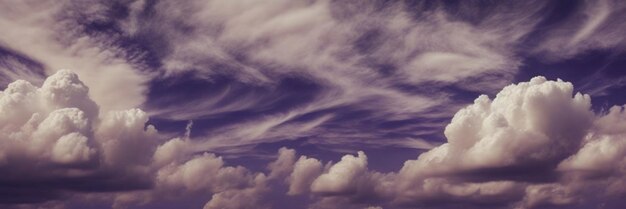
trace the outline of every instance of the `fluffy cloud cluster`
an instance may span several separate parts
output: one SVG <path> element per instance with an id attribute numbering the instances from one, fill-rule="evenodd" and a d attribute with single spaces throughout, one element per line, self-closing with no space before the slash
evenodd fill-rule
<path id="1" fill-rule="evenodd" d="M 144 112 L 136 109 L 124 111 L 109 112 L 100 117 L 99 106 L 89 98 L 89 89 L 79 80 L 77 75 L 69 71 L 63 70 L 47 78 L 41 87 L 34 86 L 28 82 L 21 80 L 11 83 L 0 95 L 0 168 L 3 174 L 0 178 L 3 189 L 12 189 L 17 186 L 24 193 L 10 201 L 19 202 L 42 201 L 37 197 L 46 192 L 53 198 L 72 190 L 136 189 L 146 187 L 145 181 L 136 181 L 135 177 L 144 171 L 150 160 L 154 148 L 157 142 L 155 135 L 156 131 L 152 126 L 144 127 L 148 119 Z"/>
<path id="2" fill-rule="evenodd" d="M 266 191 L 266 176 L 261 173 L 253 173 L 242 167 L 227 167 L 222 158 L 208 153 L 196 154 L 190 147 L 188 136 L 166 140 L 150 125 L 146 125 L 148 118 L 146 113 L 138 109 L 101 112 L 97 104 L 89 98 L 89 90 L 72 71 L 62 70 L 47 78 L 40 88 L 22 80 L 12 82 L 0 95 L 0 189 L 0 204 L 13 203 L 37 203 L 57 199 L 78 198 L 90 192 L 114 192 L 104 196 L 115 202 L 115 207 L 122 207 L 149 202 L 157 198 L 170 199 L 190 194 L 214 195 L 204 208 L 249 208 L 257 203 Z"/>
<path id="3" fill-rule="evenodd" d="M 552 206 L 582 204 L 604 204 L 610 207 L 612 200 L 623 198 L 626 194 L 626 147 L 626 112 L 623 107 L 613 107 L 606 113 L 596 114 L 590 110 L 591 100 L 589 96 L 578 93 L 574 94 L 572 84 L 560 80 L 549 81 L 542 77 L 534 77 L 531 81 L 505 87 L 493 100 L 481 95 L 474 103 L 458 111 L 445 131 L 448 142 L 420 155 L 418 159 L 406 161 L 398 172 L 380 173 L 368 169 L 366 153 L 359 152 L 357 156 L 346 155 L 339 162 L 323 167 L 319 160 L 302 156 L 296 162 L 294 153 L 289 154 L 292 164 L 287 166 L 293 170 L 288 181 L 290 195 L 309 193 L 317 197 L 316 208 L 348 207 L 364 207 L 373 202 L 393 207 L 430 206 L 453 206 L 460 203 L 509 208 L 534 208 L 540 206 Z"/>
<path id="4" fill-rule="evenodd" d="M 160 136 L 154 127 L 147 124 L 147 114 L 138 109 L 102 112 L 89 97 L 89 90 L 73 72 L 62 70 L 46 79 L 40 88 L 21 80 L 11 83 L 0 95 L 0 172 L 1 203 L 33 203 L 80 196 L 89 192 L 109 192 L 106 198 L 119 208 L 156 201 L 172 200 L 190 195 L 205 195 L 211 199 L 204 205 L 205 209 L 228 208 L 268 208 L 272 205 L 264 198 L 282 182 L 287 185 L 286 196 L 309 195 L 316 201 L 309 208 L 347 208 L 406 207 L 439 205 L 472 204 L 512 208 L 534 208 L 539 206 L 585 204 L 611 201 L 626 196 L 626 114 L 625 107 L 617 106 L 598 114 L 591 111 L 590 96 L 574 92 L 572 84 L 560 80 L 550 81 L 542 77 L 506 87 L 492 100 L 482 95 L 474 103 L 458 111 L 444 131 L 448 142 L 421 154 L 417 159 L 406 161 L 398 172 L 382 173 L 368 169 L 368 156 L 363 152 L 345 156 L 335 163 L 298 155 L 295 150 L 284 148 L 279 150 L 277 159 L 268 166 L 269 174 L 254 172 L 242 166 L 227 166 L 221 157 L 198 150 L 194 141 L 189 138 L 190 124 L 185 136 L 168 140 Z"/>
<path id="5" fill-rule="evenodd" d="M 87 162 L 97 156 L 92 143 L 87 138 L 95 134 L 91 127 L 98 114 L 98 106 L 87 97 L 88 89 L 78 79 L 76 75 L 66 71 L 61 71 L 48 79 L 40 89 L 25 81 L 17 81 L 8 85 L 6 89 L 0 93 L 0 114 L 2 141 L 0 160 L 6 167 L 17 160 L 41 159 L 61 165 L 75 165 Z"/>
<path id="6" fill-rule="evenodd" d="M 578 93 L 573 97 L 573 86 L 569 83 L 558 81 L 547 81 L 542 77 L 536 77 L 529 82 L 505 87 L 492 102 L 487 96 L 481 96 L 475 100 L 473 104 L 457 112 L 444 132 L 449 142 L 424 154 L 417 161 L 408 161 L 401 172 L 410 175 L 421 172 L 427 168 L 431 171 L 447 172 L 456 171 L 476 172 L 482 170 L 488 171 L 532 168 L 543 169 L 551 169 L 562 160 L 576 152 L 592 123 L 593 115 L 590 111 L 591 104 L 589 96 Z"/>
<path id="7" fill-rule="evenodd" d="M 445 131 L 448 142 L 422 155 L 416 160 L 407 161 L 399 173 L 399 182 L 411 182 L 401 187 L 400 198 L 407 199 L 417 198 L 425 193 L 436 193 L 474 201 L 483 201 L 483 197 L 497 201 L 505 199 L 514 200 L 522 196 L 519 187 L 544 181 L 554 181 L 557 175 L 555 169 L 559 163 L 577 152 L 588 134 L 595 116 L 590 110 L 591 104 L 590 97 L 579 93 L 573 94 L 573 85 L 562 81 L 548 81 L 542 77 L 534 77 L 531 81 L 505 87 L 492 101 L 485 96 L 481 96 L 471 105 L 457 112 Z"/>

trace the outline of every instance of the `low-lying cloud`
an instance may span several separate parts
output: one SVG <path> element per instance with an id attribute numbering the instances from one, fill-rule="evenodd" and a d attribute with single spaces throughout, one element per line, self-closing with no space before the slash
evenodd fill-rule
<path id="1" fill-rule="evenodd" d="M 626 159 L 625 138 L 626 129 L 620 122 L 626 120 L 623 106 L 615 106 L 605 113 L 595 113 L 591 111 L 591 97 L 580 93 L 574 94 L 572 84 L 561 80 L 549 81 L 542 77 L 535 77 L 531 81 L 505 87 L 493 100 L 481 95 L 474 103 L 458 111 L 445 131 L 448 142 L 420 155 L 418 159 L 406 161 L 398 172 L 381 173 L 367 169 L 367 156 L 361 151 L 357 156 L 346 155 L 338 163 L 327 166 L 316 178 L 307 175 L 310 191 L 320 208 L 344 208 L 365 206 L 375 199 L 375 203 L 392 207 L 461 207 L 457 204 L 504 208 L 534 208 L 538 206 L 566 206 L 592 204 L 615 205 L 615 200 L 626 195 L 624 188 Z M 315 171 L 321 168 L 321 163 L 316 159 L 303 156 L 295 164 L 291 179 L 305 168 Z M 288 181 L 290 188 L 303 188 L 302 181 Z M 299 194 L 307 189 L 297 189 Z"/>
<path id="2" fill-rule="evenodd" d="M 47 78 L 41 87 L 35 86 L 26 81 L 20 80 L 11 83 L 4 91 L 0 92 L 0 148 L 0 204 L 44 203 L 53 200 L 62 200 L 70 198 L 81 199 L 83 194 L 94 192 L 111 192 L 103 198 L 113 202 L 115 207 L 124 207 L 130 204 L 140 204 L 160 198 L 168 199 L 195 193 L 214 195 L 204 208 L 249 208 L 265 188 L 265 175 L 251 172 L 245 168 L 225 166 L 221 158 L 209 153 L 194 154 L 188 144 L 188 136 L 169 140 L 159 135 L 155 127 L 146 124 L 148 118 L 146 113 L 138 109 L 133 109 L 100 113 L 98 105 L 89 97 L 89 88 L 83 84 L 75 73 L 67 70 L 61 70 Z M 238 199 L 248 200 L 237 204 L 244 204 L 237 206 L 227 206 Z"/>
<path id="3" fill-rule="evenodd" d="M 398 172 L 381 173 L 368 168 L 368 158 L 365 152 L 345 156 L 335 163 L 298 155 L 294 149 L 280 148 L 277 160 L 268 165 L 269 173 L 255 172 L 241 166 L 229 166 L 217 155 L 196 150 L 195 144 L 203 143 L 189 139 L 190 123 L 184 136 L 168 139 L 160 135 L 155 127 L 146 124 L 148 117 L 143 111 L 136 109 L 100 113 L 97 104 L 88 97 L 88 89 L 73 72 L 62 70 L 47 78 L 40 88 L 20 79 L 12 83 L 0 94 L 0 118 L 1 128 L 0 169 L 3 174 L 0 178 L 1 200 L 3 204 L 36 203 L 73 198 L 78 201 L 90 192 L 107 192 L 105 200 L 119 208 L 156 201 L 171 200 L 194 194 L 212 196 L 204 208 L 234 208 L 271 207 L 267 194 L 283 185 L 287 186 L 286 195 L 293 196 L 309 194 L 314 202 L 310 208 L 367 207 L 372 204 L 388 207 L 453 206 L 460 203 L 512 208 L 531 208 L 544 205 L 570 205 L 610 201 L 625 195 L 626 171 L 626 132 L 624 107 L 616 106 L 606 112 L 596 113 L 591 111 L 591 97 L 580 93 L 574 93 L 572 84 L 561 80 L 551 81 L 541 77 L 506 87 L 492 99 L 481 95 L 471 105 L 459 110 L 445 130 L 447 142 L 424 153 L 414 160 L 407 160 Z"/>

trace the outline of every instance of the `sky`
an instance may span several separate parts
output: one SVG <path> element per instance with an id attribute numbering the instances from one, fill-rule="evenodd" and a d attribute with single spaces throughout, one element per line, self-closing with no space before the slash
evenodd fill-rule
<path id="1" fill-rule="evenodd" d="M 620 209 L 626 204 L 626 2 L 616 0 L 495 1 L 491 0 L 443 1 L 339 0 L 19 0 L 0 0 L 0 209 L 170 209 L 187 208 L 210 209 L 484 209 Z"/>

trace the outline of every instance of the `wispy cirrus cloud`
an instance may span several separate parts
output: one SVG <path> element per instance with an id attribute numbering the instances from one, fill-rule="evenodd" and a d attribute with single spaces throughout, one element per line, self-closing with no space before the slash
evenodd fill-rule
<path id="1" fill-rule="evenodd" d="M 356 5 L 346 1 L 324 1 L 296 2 L 275 0 L 261 4 L 239 1 L 195 1 L 180 3 L 161 1 L 103 2 L 99 1 L 71 2 L 37 7 L 28 2 L 7 4 L 3 25 L 14 29 L 4 39 L 6 47 L 26 55 L 42 65 L 47 73 L 60 68 L 75 68 L 92 89 L 93 98 L 106 109 L 121 109 L 142 105 L 155 118 L 180 121 L 221 117 L 233 113 L 247 113 L 251 118 L 241 119 L 227 129 L 247 129 L 239 122 L 267 124 L 267 134 L 261 130 L 253 136 L 222 133 L 242 141 L 262 142 L 267 138 L 288 138 L 317 135 L 329 126 L 338 126 L 344 116 L 335 112 L 351 109 L 362 111 L 361 117 L 353 118 L 361 131 L 375 130 L 367 127 L 371 121 L 395 122 L 417 118 L 432 120 L 446 119 L 471 99 L 458 97 L 464 94 L 492 93 L 514 80 L 526 53 L 552 60 L 564 59 L 591 50 L 617 47 L 621 46 L 619 15 L 623 5 L 613 1 L 585 2 L 573 6 L 567 14 L 542 15 L 547 11 L 554 12 L 555 4 L 542 2 L 495 3 L 481 6 L 471 3 L 450 4 L 441 2 L 423 3 L 379 1 Z M 200 80 L 204 84 L 194 87 L 211 93 L 182 94 L 167 83 L 187 83 L 191 80 Z M 594 76 L 611 85 L 599 85 L 592 81 L 582 87 L 599 94 L 612 87 L 622 85 L 620 80 Z M 323 118 L 334 117 L 318 124 L 298 122 L 296 118 L 319 114 L 327 111 Z M 312 86 L 290 91 L 289 78 L 294 82 L 310 82 Z M 280 129 L 281 125 L 292 127 L 301 125 L 302 134 L 288 134 Z M 41 15 L 20 16 L 15 14 L 32 10 Z M 420 128 L 404 123 L 406 131 Z M 25 35 L 30 31 L 38 31 L 36 36 Z M 225 78 L 233 80 L 224 84 L 218 83 Z M 158 92 L 159 86 L 167 86 L 166 91 Z M 306 88 L 315 90 L 299 96 Z M 288 106 L 276 109 L 278 102 Z M 426 136 L 415 134 L 408 137 L 419 138 Z M 35 47 L 29 45 L 34 42 L 43 42 Z M 190 96 L 196 99 L 181 99 L 181 96 Z"/>
<path id="2" fill-rule="evenodd" d="M 148 100 L 148 109 L 154 117 L 178 120 L 209 118 L 234 112 L 250 113 L 248 118 L 224 129 L 233 133 L 213 133 L 204 138 L 210 143 L 240 145 L 293 138 L 299 136 L 319 136 L 332 126 L 341 126 L 344 115 L 333 114 L 337 110 L 353 109 L 358 116 L 354 122 L 364 127 L 359 130 L 366 131 L 369 121 L 400 121 L 418 117 L 436 119 L 448 116 L 463 103 L 454 99 L 455 89 L 474 92 L 493 91 L 512 79 L 520 62 L 514 51 L 515 47 L 540 19 L 533 15 L 541 9 L 541 5 L 519 4 L 526 9 L 525 13 L 515 12 L 509 7 L 497 7 L 493 15 L 481 17 L 479 23 L 464 22 L 447 12 L 442 4 L 429 9 L 427 5 L 412 5 L 407 3 L 373 2 L 357 6 L 347 2 L 335 1 L 292 2 L 274 1 L 261 4 L 217 1 L 194 2 L 180 4 L 167 2 L 147 3 L 137 2 L 129 7 L 129 16 L 125 19 L 117 20 L 123 35 L 134 36 L 151 33 L 160 53 L 161 63 L 159 69 L 169 75 L 191 74 L 198 77 L 205 77 L 209 81 L 197 88 L 223 89 L 215 94 L 197 95 L 203 98 L 187 103 L 178 99 L 175 93 L 154 96 L 153 101 L 171 105 L 155 105 Z M 284 84 L 289 79 L 302 83 L 307 82 L 313 83 L 315 91 L 306 93 L 311 101 L 303 101 L 296 95 L 287 94 L 294 87 Z M 277 103 L 290 104 L 282 98 L 296 102 L 277 112 L 272 112 L 263 107 Z M 214 79 L 225 75 L 237 80 L 224 86 Z M 323 115 L 310 122 L 302 123 L 296 119 L 316 114 Z M 486 81 L 482 78 L 496 78 L 501 82 Z M 333 131 L 338 136 L 328 140 L 339 140 L 341 132 Z M 171 81 L 185 82 L 183 77 Z M 246 128 L 249 123 L 256 128 Z M 135 22 L 147 22 L 138 26 Z M 402 142 L 406 136 L 397 138 Z"/>

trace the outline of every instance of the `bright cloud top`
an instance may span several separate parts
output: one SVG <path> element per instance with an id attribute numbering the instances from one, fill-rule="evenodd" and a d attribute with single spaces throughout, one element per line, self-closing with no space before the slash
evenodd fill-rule
<path id="1" fill-rule="evenodd" d="M 47 78 L 41 87 L 34 86 L 27 81 L 19 80 L 12 83 L 0 94 L 0 170 L 4 174 L 0 178 L 2 195 L 0 197 L 0 203 L 34 203 L 73 197 L 80 199 L 80 194 L 90 192 L 120 191 L 119 195 L 112 193 L 105 198 L 115 202 L 116 208 L 131 203 L 140 203 L 165 195 L 169 197 L 182 190 L 188 193 L 208 192 L 217 195 L 207 204 L 207 208 L 220 208 L 234 198 L 258 193 L 265 178 L 263 174 L 252 174 L 244 167 L 225 167 L 222 159 L 212 154 L 193 155 L 184 148 L 186 138 L 175 138 L 159 146 L 163 139 L 152 125 L 146 125 L 148 118 L 146 113 L 138 109 L 107 112 L 100 116 L 97 105 L 88 96 L 89 89 L 81 82 L 76 74 L 66 70 L 62 70 Z M 130 194 L 122 192 L 146 189 L 153 191 Z M 246 190 L 240 195 L 238 191 L 247 188 L 256 188 Z M 206 178 L 207 173 L 215 174 L 210 178 Z"/>

